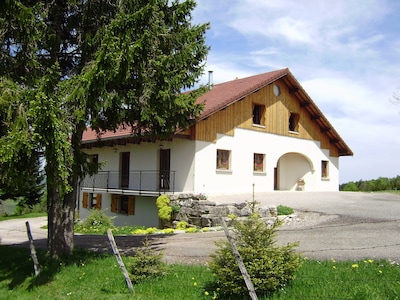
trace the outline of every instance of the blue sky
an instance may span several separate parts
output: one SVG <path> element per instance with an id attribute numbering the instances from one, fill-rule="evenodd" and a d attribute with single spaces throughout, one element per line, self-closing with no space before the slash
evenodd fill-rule
<path id="1" fill-rule="evenodd" d="M 380 177 L 394 177 L 400 174 L 400 106 L 394 103 L 393 95 L 400 87 L 400 1 L 370 0 L 281 0 L 277 1 L 245 0 L 197 0 L 197 6 L 193 13 L 194 23 L 211 22 L 211 28 L 207 33 L 207 43 L 211 48 L 207 60 L 206 70 L 212 70 L 214 84 L 288 67 L 345 141 L 354 152 L 354 157 L 340 157 L 340 182 L 374 179 Z M 206 73 L 200 82 L 206 83 L 208 75 Z"/>

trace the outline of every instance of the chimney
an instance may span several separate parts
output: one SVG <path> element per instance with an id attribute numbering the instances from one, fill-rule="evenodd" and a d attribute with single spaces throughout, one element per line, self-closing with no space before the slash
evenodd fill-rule
<path id="1" fill-rule="evenodd" d="M 212 89 L 213 83 L 213 71 L 208 71 L 208 85 L 209 89 Z"/>

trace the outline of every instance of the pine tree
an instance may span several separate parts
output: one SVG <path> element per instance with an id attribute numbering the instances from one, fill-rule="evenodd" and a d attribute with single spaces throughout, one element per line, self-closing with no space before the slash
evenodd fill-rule
<path id="1" fill-rule="evenodd" d="M 146 135 L 152 138 L 171 135 L 177 128 L 184 128 L 194 120 L 201 110 L 201 106 L 195 104 L 196 94 L 183 94 L 180 90 L 193 86 L 204 70 L 204 60 L 208 51 L 204 36 L 209 24 L 191 25 L 191 12 L 195 6 L 195 1 L 141 0 L 136 1 L 126 0 L 113 1 L 105 0 L 63 0 L 57 1 L 7 0 L 0 14 L 2 49 L 0 53 L 0 77 L 11 84 L 17 92 L 13 98 L 25 108 L 25 126 L 19 130 L 19 135 L 7 135 L 2 138 L 20 142 L 28 147 L 43 150 L 46 163 L 45 168 L 47 184 L 48 221 L 48 249 L 52 257 L 71 253 L 73 248 L 73 225 L 78 179 L 94 168 L 87 163 L 87 157 L 81 150 L 81 136 L 89 123 L 95 130 L 114 129 L 123 124 L 129 125 L 139 138 Z M 5 147 L 0 146 L 0 161 L 6 164 L 10 162 L 10 155 L 6 154 Z M 13 157 L 21 157 L 21 148 L 12 146 Z M 0 93 L 5 91 L 2 87 Z"/>

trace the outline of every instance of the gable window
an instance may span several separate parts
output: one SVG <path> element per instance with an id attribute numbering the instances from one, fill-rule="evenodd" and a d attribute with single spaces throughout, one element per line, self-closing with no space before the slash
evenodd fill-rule
<path id="1" fill-rule="evenodd" d="M 329 161 L 327 161 L 323 160 L 322 162 L 321 160 L 321 176 L 324 180 L 325 179 L 329 178 Z"/>
<path id="2" fill-rule="evenodd" d="M 114 195 L 113 193 L 111 201 L 111 212 L 130 215 L 134 215 L 135 209 L 135 196 L 129 195 Z"/>
<path id="3" fill-rule="evenodd" d="M 253 167 L 253 171 L 258 172 L 264 172 L 264 164 L 265 154 L 254 153 L 254 160 Z"/>
<path id="4" fill-rule="evenodd" d="M 265 107 L 264 105 L 254 104 L 253 107 L 253 124 L 260 125 L 264 125 L 264 115 Z"/>
<path id="5" fill-rule="evenodd" d="M 217 159 L 216 166 L 218 170 L 230 170 L 230 151 L 228 150 L 222 150 L 218 149 L 217 152 Z"/>
<path id="6" fill-rule="evenodd" d="M 296 132 L 298 132 L 299 122 L 299 114 L 291 112 L 289 118 L 289 131 Z"/>
<path id="7" fill-rule="evenodd" d="M 102 194 L 90 193 L 88 193 L 84 192 L 83 195 L 82 202 L 82 206 L 83 208 L 96 209 L 101 209 L 102 203 Z"/>

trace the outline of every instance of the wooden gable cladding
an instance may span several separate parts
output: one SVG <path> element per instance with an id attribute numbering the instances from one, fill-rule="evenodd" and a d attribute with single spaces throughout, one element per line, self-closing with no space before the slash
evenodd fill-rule
<path id="1" fill-rule="evenodd" d="M 240 128 L 281 135 L 296 138 L 319 141 L 322 149 L 330 149 L 330 156 L 340 156 L 339 151 L 328 135 L 317 121 L 314 115 L 311 115 L 305 104 L 303 99 L 299 99 L 298 92 L 291 87 L 285 79 L 280 79 L 273 83 L 263 87 L 258 90 L 227 106 L 197 123 L 192 129 L 194 132 L 192 138 L 199 140 L 211 142 L 216 142 L 217 134 L 221 134 L 233 136 L 235 128 Z M 254 105 L 260 105 L 264 106 L 264 114 L 262 124 L 253 124 L 253 111 Z M 298 130 L 295 132 L 289 130 L 289 118 L 291 113 L 298 114 Z M 276 83 L 280 88 L 281 93 L 277 96 L 274 94 L 273 87 Z"/>

